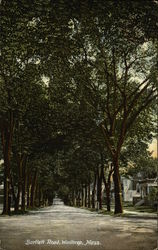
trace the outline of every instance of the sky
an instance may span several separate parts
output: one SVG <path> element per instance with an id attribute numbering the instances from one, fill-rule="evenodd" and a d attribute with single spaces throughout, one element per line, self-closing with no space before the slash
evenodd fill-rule
<path id="1" fill-rule="evenodd" d="M 152 143 L 151 145 L 150 143 L 149 149 L 152 153 L 153 150 L 153 153 L 152 155 L 155 159 L 157 157 L 158 159 L 157 152 L 157 139 L 154 139 Z"/>

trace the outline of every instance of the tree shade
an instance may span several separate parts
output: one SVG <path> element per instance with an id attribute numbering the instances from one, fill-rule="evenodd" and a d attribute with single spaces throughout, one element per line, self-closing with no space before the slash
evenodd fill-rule
<path id="1" fill-rule="evenodd" d="M 97 198 L 101 205 L 101 185 L 103 181 L 108 190 L 110 183 L 105 180 L 110 180 L 109 175 L 113 175 L 115 187 L 115 214 L 123 211 L 121 198 L 120 165 L 124 152 L 129 158 L 135 148 L 140 152 L 139 146 L 150 142 L 155 131 L 155 121 L 157 90 L 157 2 L 148 0 L 144 6 L 140 2 L 88 1 L 9 1 L 2 0 L 0 4 L 0 22 L 1 34 L 0 43 L 1 47 L 0 56 L 0 91 L 1 95 L 0 104 L 0 121 L 2 157 L 4 161 L 3 172 L 4 192 L 4 214 L 10 214 L 10 197 L 13 196 L 16 213 L 19 209 L 20 196 L 22 200 L 21 209 L 25 211 L 25 199 L 27 195 L 27 206 L 31 207 L 52 202 L 55 192 L 59 192 L 66 202 L 73 204 L 87 203 L 90 207 L 90 185 L 94 184 L 93 189 L 98 185 Z"/>

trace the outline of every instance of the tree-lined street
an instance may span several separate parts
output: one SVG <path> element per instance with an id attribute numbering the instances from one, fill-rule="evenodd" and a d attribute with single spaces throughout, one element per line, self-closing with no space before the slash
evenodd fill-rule
<path id="1" fill-rule="evenodd" d="M 0 207 L 2 214 L 0 218 L 0 236 L 1 244 L 0 249 L 14 250 L 29 249 L 65 249 L 72 250 L 79 249 L 136 250 L 153 250 L 156 246 L 156 221 L 149 216 L 148 220 L 137 216 L 138 211 L 154 213 L 157 208 L 157 159 L 152 156 L 149 146 L 157 136 L 158 84 L 158 45 L 157 41 L 158 27 L 158 5 L 156 0 L 146 1 L 118 1 L 88 0 L 82 1 L 56 0 L 16 0 L 12 1 L 2 0 L 0 4 L 0 96 Z M 61 198 L 64 203 L 59 205 L 53 204 L 55 196 Z M 128 209 L 136 213 L 135 217 L 124 217 Z"/>
<path id="2" fill-rule="evenodd" d="M 55 205 L 50 207 L 41 209 L 37 211 L 32 211 L 27 215 L 6 217 L 4 216 L 0 218 L 1 222 L 0 238 L 1 240 L 1 249 L 8 250 L 19 250 L 24 249 L 28 250 L 61 249 L 73 250 L 77 249 L 82 250 L 80 249 L 100 250 L 98 249 L 111 250 L 154 250 L 156 247 L 157 235 L 156 231 L 157 221 L 153 219 L 124 218 L 107 216 L 99 214 L 96 212 L 91 212 L 83 209 L 60 205 Z"/>

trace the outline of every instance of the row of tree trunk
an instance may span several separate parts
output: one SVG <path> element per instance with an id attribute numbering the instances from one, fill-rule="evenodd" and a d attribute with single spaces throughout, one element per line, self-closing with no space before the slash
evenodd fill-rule
<path id="1" fill-rule="evenodd" d="M 40 199 L 42 199 L 42 204 L 46 203 L 46 199 L 45 195 L 41 195 L 42 192 L 38 184 L 37 179 L 38 174 L 37 170 L 29 172 L 27 168 L 27 156 L 24 154 L 20 154 L 18 153 L 16 157 L 17 161 L 17 167 L 18 183 L 15 184 L 13 178 L 10 163 L 11 165 L 12 142 L 14 126 L 14 121 L 12 112 L 10 112 L 9 123 L 7 124 L 1 124 L 1 138 L 3 151 L 4 165 L 4 199 L 3 214 L 10 214 L 11 201 L 11 197 L 13 197 L 14 207 L 16 212 L 20 209 L 25 212 L 26 202 L 28 207 L 34 207 L 35 203 L 35 200 L 39 200 L 38 204 L 40 205 Z M 113 162 L 114 168 L 108 169 L 108 173 L 106 173 L 105 168 L 103 164 L 96 169 L 94 176 L 94 181 L 93 186 L 92 195 L 90 195 L 90 183 L 83 184 L 81 189 L 75 192 L 73 200 L 74 205 L 96 208 L 96 200 L 97 202 L 97 207 L 102 210 L 102 184 L 103 182 L 105 187 L 106 193 L 106 200 L 107 210 L 110 211 L 110 207 L 111 199 L 110 195 L 111 183 L 111 176 L 113 175 L 114 186 L 115 200 L 115 213 L 122 212 L 122 208 L 121 199 L 122 201 L 121 192 L 121 186 L 119 172 L 119 166 L 118 161 Z M 37 185 L 38 187 L 38 193 L 37 190 Z"/>
<path id="2" fill-rule="evenodd" d="M 27 167 L 27 156 L 25 155 L 18 155 L 17 158 L 17 180 L 14 180 L 10 166 L 10 148 L 7 152 L 7 146 L 6 149 L 6 153 L 4 159 L 4 195 L 3 214 L 8 215 L 9 215 L 11 210 L 11 206 L 13 203 L 15 213 L 16 213 L 20 210 L 25 213 L 26 208 L 32 208 L 36 206 L 40 206 L 46 204 L 47 200 L 45 196 L 42 191 L 38 182 L 38 173 L 37 169 L 32 170 L 28 171 L 30 170 Z"/>
<path id="3" fill-rule="evenodd" d="M 0 125 L 1 139 L 3 153 L 4 165 L 4 179 L 3 208 L 3 214 L 8 215 L 10 214 L 12 202 L 14 205 L 14 209 L 17 213 L 20 209 L 24 212 L 26 208 L 32 208 L 36 205 L 37 206 L 43 205 L 47 203 L 47 199 L 46 195 L 42 190 L 38 182 L 38 173 L 37 169 L 29 169 L 27 166 L 27 155 L 24 153 L 13 153 L 12 149 L 12 145 L 14 130 L 14 126 L 15 124 L 13 112 L 12 113 L 11 109 L 8 115 L 8 120 L 4 121 L 0 121 Z M 11 157 L 14 157 L 14 161 L 16 158 L 16 179 L 13 173 L 11 166 Z"/>
<path id="4" fill-rule="evenodd" d="M 73 192 L 72 203 L 73 206 L 84 207 L 86 207 L 96 209 L 102 209 L 102 206 L 103 202 L 106 203 L 107 208 L 107 212 L 111 210 L 111 180 L 113 172 L 113 170 L 112 166 L 108 167 L 108 173 L 107 175 L 105 169 L 104 165 L 102 165 L 97 168 L 95 173 L 94 174 L 94 178 L 93 183 L 89 182 L 88 184 L 82 184 L 82 187 L 78 190 Z M 103 187 L 105 187 L 106 198 L 104 202 L 103 200 Z"/>

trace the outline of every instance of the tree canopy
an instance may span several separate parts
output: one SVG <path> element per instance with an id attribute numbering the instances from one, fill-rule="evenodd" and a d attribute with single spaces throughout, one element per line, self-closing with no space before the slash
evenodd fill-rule
<path id="1" fill-rule="evenodd" d="M 0 124 L 2 156 L 4 163 L 3 169 L 4 195 L 4 214 L 10 214 L 10 196 L 14 198 L 15 210 L 19 209 L 20 196 L 22 200 L 21 208 L 25 210 L 25 200 L 27 196 L 27 206 L 46 204 L 49 199 L 51 203 L 56 191 L 67 200 L 76 199 L 80 202 L 80 191 L 83 199 L 83 186 L 88 194 L 92 183 L 96 184 L 96 178 L 102 182 L 101 172 L 108 162 L 112 162 L 113 166 L 109 173 L 113 174 L 115 187 L 115 213 L 122 213 L 120 173 L 120 163 L 129 161 L 136 152 L 140 152 L 141 147 L 145 148 L 154 136 L 156 124 L 156 101 L 158 97 L 157 64 L 157 21 L 158 5 L 156 1 L 148 1 L 143 5 L 138 1 L 127 2 L 123 1 L 54 1 L 48 0 L 44 1 L 10 1 L 2 0 L 0 4 L 0 27 L 1 31 L 0 46 Z"/>

